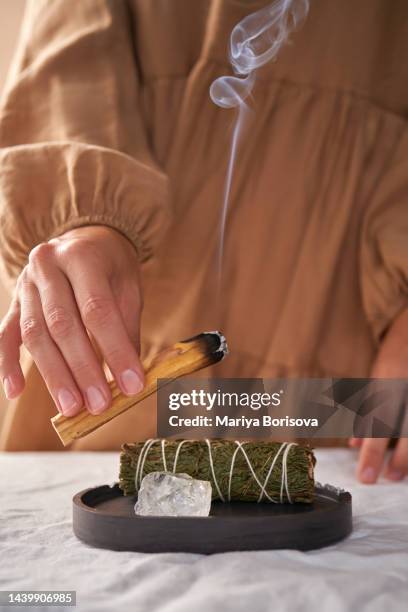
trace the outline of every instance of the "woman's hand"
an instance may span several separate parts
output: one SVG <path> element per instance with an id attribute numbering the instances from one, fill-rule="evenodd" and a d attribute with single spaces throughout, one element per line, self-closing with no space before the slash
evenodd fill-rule
<path id="1" fill-rule="evenodd" d="M 88 226 L 69 231 L 60 237 L 39 245 L 30 252 L 29 262 L 19 277 L 10 308 L 0 327 L 0 374 L 6 395 L 10 399 L 20 395 L 24 387 L 24 378 L 19 361 L 19 347 L 23 343 L 31 354 L 60 412 L 67 416 L 76 415 L 84 405 L 94 415 L 106 410 L 111 401 L 111 394 L 100 359 L 90 337 L 95 343 L 121 390 L 129 396 L 138 393 L 143 387 L 143 372 L 139 357 L 139 331 L 142 302 L 137 254 L 129 241 L 116 230 L 103 226 Z"/>
<path id="2" fill-rule="evenodd" d="M 397 317 L 387 333 L 376 358 L 371 374 L 372 378 L 408 378 L 408 307 Z M 387 438 L 370 438 L 366 439 L 352 438 L 349 446 L 360 449 L 357 473 L 360 480 L 365 483 L 375 483 L 382 470 L 389 441 Z M 393 450 L 385 469 L 385 476 L 390 479 L 396 481 L 402 480 L 408 472 L 408 438 L 400 438 Z M 404 418 L 408 417 L 407 413 Z"/>

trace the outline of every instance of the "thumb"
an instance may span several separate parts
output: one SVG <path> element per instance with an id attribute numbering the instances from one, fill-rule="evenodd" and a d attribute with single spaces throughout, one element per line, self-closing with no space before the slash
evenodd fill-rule
<path id="1" fill-rule="evenodd" d="M 14 297 L 9 309 L 0 326 L 0 376 L 7 399 L 12 399 L 21 394 L 25 384 L 24 376 L 20 364 L 20 347 L 22 343 L 20 325 L 20 307 L 17 298 Z"/>
<path id="2" fill-rule="evenodd" d="M 138 353 L 140 356 L 141 321 L 143 306 L 142 292 L 139 282 L 128 282 L 117 297 L 117 301 L 120 313 L 121 313 L 125 328 L 134 347 L 135 346 Z"/>

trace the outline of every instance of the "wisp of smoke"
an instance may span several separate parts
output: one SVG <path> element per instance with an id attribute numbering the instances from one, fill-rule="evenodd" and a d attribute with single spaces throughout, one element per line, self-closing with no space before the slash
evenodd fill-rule
<path id="1" fill-rule="evenodd" d="M 309 6 L 309 0 L 276 0 L 273 3 L 249 15 L 234 27 L 230 39 L 229 57 L 235 76 L 223 76 L 216 79 L 210 87 L 210 97 L 215 104 L 223 108 L 237 108 L 238 112 L 232 135 L 231 147 L 226 178 L 223 204 L 220 225 L 220 234 L 218 258 L 218 293 L 220 293 L 225 231 L 234 168 L 239 140 L 249 108 L 246 101 L 255 84 L 256 70 L 276 58 L 278 53 L 282 46 L 288 39 L 291 32 L 302 23 L 307 14 Z"/>

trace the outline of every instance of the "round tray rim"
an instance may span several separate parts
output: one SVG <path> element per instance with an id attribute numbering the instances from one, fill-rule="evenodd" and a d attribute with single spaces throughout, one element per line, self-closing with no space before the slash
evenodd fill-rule
<path id="1" fill-rule="evenodd" d="M 91 492 L 98 490 L 110 490 L 112 493 L 112 498 L 121 496 L 131 498 L 135 496 L 124 496 L 117 482 L 110 485 L 98 485 L 93 487 L 89 487 L 75 494 L 72 499 L 73 505 L 83 511 L 97 515 L 108 515 L 105 510 L 103 514 L 99 509 L 88 504 L 84 501 L 84 497 Z M 350 493 L 342 489 L 337 489 L 331 485 L 316 483 L 315 490 L 317 497 L 324 497 L 342 504 L 351 504 L 352 498 Z M 185 516 L 181 517 L 171 516 L 141 516 L 135 515 L 134 519 L 141 520 L 157 521 L 168 520 L 178 520 L 180 519 L 192 521 L 207 521 L 210 519 L 218 519 L 219 517 L 211 515 L 203 517 L 195 516 Z M 239 515 L 233 515 L 223 516 L 223 520 L 234 520 L 239 519 Z M 113 515 L 116 521 L 122 519 L 129 520 L 128 516 Z M 327 508 L 323 507 L 321 508 L 314 508 L 314 512 L 327 512 Z M 291 516 L 290 514 L 285 516 Z"/>
<path id="2" fill-rule="evenodd" d="M 73 530 L 78 539 L 88 545 L 109 550 L 153 553 L 176 552 L 206 554 L 235 551 L 287 549 L 312 550 L 335 544 L 349 535 L 352 530 L 352 499 L 350 493 L 329 486 L 317 485 L 317 493 L 324 497 L 319 504 L 298 504 L 280 509 L 274 504 L 265 503 L 259 504 L 242 502 L 226 504 L 216 500 L 213 514 L 207 517 L 188 517 L 136 516 L 132 511 L 135 496 L 125 497 L 116 484 L 87 488 L 73 496 Z"/>

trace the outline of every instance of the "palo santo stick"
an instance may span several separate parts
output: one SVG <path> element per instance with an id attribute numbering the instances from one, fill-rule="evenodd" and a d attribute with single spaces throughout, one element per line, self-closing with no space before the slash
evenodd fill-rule
<path id="1" fill-rule="evenodd" d="M 156 392 L 158 387 L 158 379 L 168 379 L 173 380 L 192 373 L 220 361 L 228 351 L 225 339 L 219 332 L 206 332 L 192 338 L 177 343 L 161 352 L 150 361 L 143 364 L 145 373 L 145 387 L 139 394 L 130 397 L 122 394 L 114 381 L 110 382 L 112 397 L 111 407 L 99 415 L 92 415 L 85 409 L 73 417 L 66 417 L 61 414 L 55 416 L 50 420 L 65 447 L 74 440 L 85 436 L 127 410 L 148 396 Z"/>

